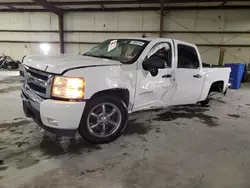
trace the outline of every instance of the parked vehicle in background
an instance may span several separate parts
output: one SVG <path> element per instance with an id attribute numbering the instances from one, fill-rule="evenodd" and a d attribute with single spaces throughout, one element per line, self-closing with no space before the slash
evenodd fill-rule
<path id="1" fill-rule="evenodd" d="M 5 56 L 7 55 L 2 54 L 2 56 L 0 56 L 0 69 L 18 69 L 20 62 L 18 61 L 13 60 L 10 56 Z"/>
<path id="2" fill-rule="evenodd" d="M 25 82 L 22 88 L 23 109 L 27 116 L 32 117 L 40 126 L 49 131 L 58 135 L 74 136 L 77 129 L 82 137 L 87 140 L 94 143 L 104 143 L 112 141 L 119 137 L 126 125 L 128 120 L 128 114 L 136 111 L 178 105 L 194 104 L 200 102 L 204 105 L 209 102 L 209 95 L 213 92 L 226 93 L 228 87 L 230 68 L 207 67 L 203 68 L 200 54 L 196 45 L 177 40 L 161 38 L 157 39 L 139 38 L 119 39 L 120 38 L 107 40 L 95 47 L 85 54 L 77 56 L 63 55 L 57 57 L 53 56 L 29 56 L 25 58 L 24 63 Z"/>

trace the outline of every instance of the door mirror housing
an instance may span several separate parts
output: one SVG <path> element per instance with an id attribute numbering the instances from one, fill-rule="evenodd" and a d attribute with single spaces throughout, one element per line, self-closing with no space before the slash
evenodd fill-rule
<path id="1" fill-rule="evenodd" d="M 162 59 L 156 56 L 152 57 L 151 57 L 143 62 L 142 67 L 143 65 L 144 70 L 157 69 L 165 69 L 166 67 L 166 62 Z"/>

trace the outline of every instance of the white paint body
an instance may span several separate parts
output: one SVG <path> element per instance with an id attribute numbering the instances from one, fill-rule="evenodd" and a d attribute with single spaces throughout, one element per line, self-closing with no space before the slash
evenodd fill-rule
<path id="1" fill-rule="evenodd" d="M 169 39 L 146 39 L 144 38 L 140 40 L 149 40 L 149 43 L 135 63 L 131 64 L 123 64 L 117 61 L 83 56 L 69 56 L 65 55 L 49 57 L 28 56 L 23 63 L 27 66 L 40 70 L 72 77 L 83 77 L 85 80 L 85 94 L 84 99 L 90 99 L 96 93 L 105 90 L 119 88 L 129 90 L 129 104 L 128 109 L 129 113 L 145 109 L 158 108 L 176 105 L 193 104 L 205 100 L 212 84 L 217 81 L 224 81 L 223 93 L 227 88 L 229 79 L 230 68 L 203 68 L 200 55 L 196 46 L 185 42 Z M 77 129 L 79 125 L 86 102 L 68 102 L 49 99 L 41 102 L 40 107 L 41 119 L 46 126 L 60 129 Z M 171 45 L 172 51 L 172 68 L 160 69 L 158 75 L 154 77 L 147 71 L 142 68 L 142 63 L 155 45 L 161 43 L 167 43 Z M 177 63 L 178 59 L 177 48 L 177 44 L 183 44 L 194 47 L 197 52 L 200 64 L 199 68 L 195 69 L 191 69 L 177 68 Z M 49 123 L 47 118 L 58 120 L 58 126 Z M 172 78 L 161 78 L 167 74 L 171 74 Z M 201 75 L 201 78 L 196 78 L 192 76 L 197 74 Z M 65 72 L 66 68 L 70 70 Z"/>

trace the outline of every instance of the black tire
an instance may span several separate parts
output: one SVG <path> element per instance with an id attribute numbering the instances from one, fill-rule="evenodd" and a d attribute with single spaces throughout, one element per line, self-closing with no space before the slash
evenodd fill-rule
<path id="1" fill-rule="evenodd" d="M 124 102 L 119 98 L 115 96 L 98 96 L 100 97 L 95 97 L 91 99 L 88 101 L 84 110 L 80 125 L 78 129 L 79 133 L 83 138 L 84 139 L 92 143 L 97 144 L 102 144 L 110 142 L 115 140 L 120 136 L 122 132 L 125 128 L 127 124 L 128 118 L 128 113 L 127 108 Z M 103 103 L 109 103 L 116 106 L 119 110 L 121 114 L 121 122 L 118 129 L 111 135 L 106 137 L 101 138 L 94 135 L 90 132 L 87 123 L 89 114 L 90 114 L 93 109 L 97 106 Z"/>

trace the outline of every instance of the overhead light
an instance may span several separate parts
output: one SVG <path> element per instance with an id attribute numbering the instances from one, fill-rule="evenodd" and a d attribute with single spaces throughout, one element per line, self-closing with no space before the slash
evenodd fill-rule
<path id="1" fill-rule="evenodd" d="M 51 49 L 50 44 L 46 43 L 41 43 L 40 45 L 40 49 L 43 51 L 44 55 L 48 55 L 50 50 Z"/>

